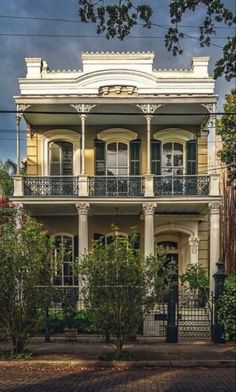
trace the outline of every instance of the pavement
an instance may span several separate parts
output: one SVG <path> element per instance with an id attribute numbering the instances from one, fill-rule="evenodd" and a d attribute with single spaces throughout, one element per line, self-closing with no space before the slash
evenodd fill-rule
<path id="1" fill-rule="evenodd" d="M 127 343 L 124 348 L 131 354 L 132 361 L 107 362 L 98 360 L 99 355 L 102 353 L 112 351 L 113 348 L 104 343 L 99 337 L 92 335 L 79 335 L 76 342 L 67 342 L 62 336 L 52 338 L 50 343 L 45 343 L 43 337 L 33 338 L 27 346 L 28 350 L 33 352 L 34 356 L 30 363 L 59 363 L 72 366 L 77 365 L 88 368 L 99 368 L 121 366 L 126 369 L 146 367 L 154 367 L 161 366 L 176 367 L 180 366 L 187 367 L 195 366 L 220 367 L 230 367 L 234 368 L 236 364 L 236 344 L 232 343 L 220 344 L 215 344 L 208 340 L 179 340 L 178 344 L 166 343 L 162 339 L 158 338 L 138 337 L 137 340 Z M 0 343 L 0 350 L 10 348 L 7 344 Z"/>

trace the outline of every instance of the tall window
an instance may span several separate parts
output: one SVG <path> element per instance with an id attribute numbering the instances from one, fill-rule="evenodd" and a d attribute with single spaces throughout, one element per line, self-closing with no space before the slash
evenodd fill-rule
<path id="1" fill-rule="evenodd" d="M 163 144 L 162 165 L 162 174 L 165 175 L 169 175 L 173 176 L 178 175 L 183 175 L 184 173 L 183 144 L 172 142 L 168 143 Z"/>
<path id="2" fill-rule="evenodd" d="M 107 144 L 106 170 L 106 174 L 109 175 L 119 176 L 120 175 L 128 175 L 129 171 L 128 158 L 128 145 L 124 143 L 120 142 L 115 142 Z"/>
<path id="3" fill-rule="evenodd" d="M 64 286 L 71 286 L 78 285 L 78 279 L 74 273 L 74 242 L 72 236 L 64 235 L 57 235 L 55 239 L 56 241 L 56 248 L 58 255 L 58 264 L 57 271 L 55 271 L 54 281 L 55 285 Z"/>
<path id="4" fill-rule="evenodd" d="M 55 141 L 51 143 L 50 144 L 49 148 L 50 164 L 50 174 L 53 175 L 72 175 L 73 173 L 73 147 L 72 143 L 67 142 L 63 141 Z"/>

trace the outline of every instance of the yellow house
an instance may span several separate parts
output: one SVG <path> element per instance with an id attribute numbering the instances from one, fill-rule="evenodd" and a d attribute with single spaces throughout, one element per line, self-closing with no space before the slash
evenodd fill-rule
<path id="1" fill-rule="evenodd" d="M 208 268 L 211 290 L 213 286 L 212 276 L 215 271 L 215 264 L 219 257 L 219 183 L 215 162 L 215 138 L 214 117 L 216 98 L 214 91 L 214 80 L 208 73 L 208 57 L 193 57 L 190 70 L 153 69 L 154 53 L 87 53 L 82 54 L 82 70 L 64 71 L 50 70 L 46 62 L 39 58 L 26 58 L 27 76 L 19 79 L 20 95 L 16 97 L 18 146 L 17 150 L 18 170 L 20 163 L 20 121 L 23 116 L 28 125 L 27 134 L 27 176 L 17 175 L 14 180 L 14 201 L 24 208 L 46 226 L 50 232 L 55 234 L 59 243 L 65 238 L 69 247 L 73 250 L 71 258 L 65 259 L 63 268 L 58 272 L 56 283 L 61 286 L 77 286 L 78 282 L 72 275 L 73 258 L 89 249 L 93 239 L 111 235 L 111 224 L 118 225 L 120 234 L 127 235 L 131 226 L 137 226 L 139 245 L 145 256 L 152 254 L 156 244 L 162 244 L 171 258 L 177 260 L 179 273 L 183 272 L 189 263 L 199 263 Z"/>

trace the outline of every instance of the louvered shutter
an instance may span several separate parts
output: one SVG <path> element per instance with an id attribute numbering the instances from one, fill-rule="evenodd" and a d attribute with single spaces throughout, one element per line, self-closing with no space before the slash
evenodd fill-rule
<path id="1" fill-rule="evenodd" d="M 195 140 L 191 140 L 186 142 L 186 174 L 189 175 L 193 175 L 197 174 L 197 141 Z"/>
<path id="2" fill-rule="evenodd" d="M 155 175 L 160 175 L 161 173 L 161 142 L 157 140 L 152 140 L 151 143 L 151 173 Z"/>
<path id="3" fill-rule="evenodd" d="M 139 175 L 140 173 L 140 147 L 141 141 L 139 140 L 135 140 L 130 142 L 130 175 Z"/>
<path id="4" fill-rule="evenodd" d="M 94 142 L 95 156 L 95 175 L 105 175 L 105 144 L 104 142 L 99 140 L 95 140 Z"/>

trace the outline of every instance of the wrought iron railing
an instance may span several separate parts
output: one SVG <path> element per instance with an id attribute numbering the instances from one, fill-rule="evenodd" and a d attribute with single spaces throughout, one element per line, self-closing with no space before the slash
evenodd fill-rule
<path id="1" fill-rule="evenodd" d="M 68 176 L 46 176 L 42 177 L 38 176 L 29 176 L 24 178 L 24 195 L 27 196 L 37 197 L 60 196 L 78 196 L 79 184 L 78 177 Z"/>
<path id="2" fill-rule="evenodd" d="M 143 178 L 140 176 L 96 176 L 92 177 L 89 177 L 89 196 L 96 197 L 136 197 L 143 196 L 144 193 L 143 188 Z"/>
<path id="3" fill-rule="evenodd" d="M 204 196 L 209 194 L 209 176 L 187 175 L 182 176 L 178 175 L 179 176 L 154 176 L 154 195 L 157 196 Z"/>

